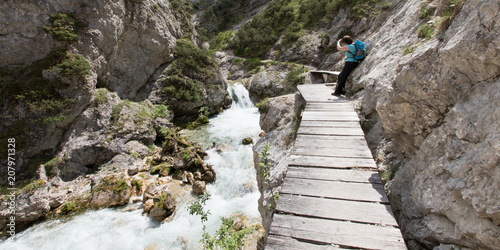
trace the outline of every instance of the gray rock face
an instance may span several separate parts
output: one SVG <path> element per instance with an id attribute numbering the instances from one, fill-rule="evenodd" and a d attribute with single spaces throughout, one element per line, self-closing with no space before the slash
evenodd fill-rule
<path id="1" fill-rule="evenodd" d="M 439 242 L 447 242 L 465 246 L 475 249 L 492 249 L 500 244 L 500 228 L 500 208 L 499 204 L 500 190 L 500 130 L 499 126 L 500 116 L 500 80 L 495 83 L 481 83 L 474 86 L 463 99 L 454 106 L 445 119 L 443 126 L 433 131 L 424 141 L 419 151 L 411 161 L 398 171 L 393 181 L 388 185 L 390 199 L 400 209 L 399 220 L 409 238 L 421 241 L 430 247 Z"/>
<path id="2" fill-rule="evenodd" d="M 172 119 L 170 112 L 166 111 L 160 117 L 153 115 L 155 107 L 147 100 L 143 102 L 139 103 L 121 100 L 115 93 L 108 92 L 106 89 L 99 89 L 94 104 L 85 110 L 77 121 L 70 127 L 66 142 L 62 146 L 63 150 L 60 154 L 64 159 L 64 163 L 59 167 L 60 171 L 59 176 L 65 180 L 70 180 L 94 170 L 100 165 L 109 161 L 115 156 L 121 154 L 137 154 L 138 156 L 147 154 L 148 150 L 147 145 L 152 145 L 156 137 L 156 124 L 155 120 L 166 119 Z"/>
<path id="3" fill-rule="evenodd" d="M 290 94 L 268 99 L 267 103 L 265 103 L 265 112 L 261 114 L 260 119 L 260 126 L 265 132 L 269 132 L 273 130 L 283 126 L 293 121 L 293 117 L 297 114 L 294 112 L 303 100 L 299 94 Z"/>
<path id="4" fill-rule="evenodd" d="M 262 217 L 262 224 L 268 233 L 272 221 L 272 217 L 276 204 L 275 195 L 281 188 L 288 165 L 290 150 L 293 143 L 295 131 L 297 127 L 296 120 L 290 118 L 294 116 L 300 118 L 301 106 L 305 105 L 305 101 L 300 94 L 269 98 L 269 102 L 277 105 L 271 105 L 268 111 L 261 113 L 261 123 L 266 124 L 270 124 L 268 127 L 269 131 L 262 137 L 258 140 L 252 148 L 254 155 L 254 166 L 256 166 L 258 187 L 261 194 L 259 201 L 259 211 Z M 270 145 L 268 153 L 267 161 L 270 167 L 268 170 L 264 170 L 258 163 L 266 161 L 258 156 L 264 151 L 267 142 Z M 273 117 L 271 113 L 280 114 L 280 117 Z"/>
<path id="5" fill-rule="evenodd" d="M 27 64 L 43 57 L 55 46 L 60 46 L 59 42 L 53 40 L 50 35 L 44 32 L 43 27 L 49 25 L 49 15 L 57 13 L 72 13 L 86 24 L 87 28 L 83 31 L 78 42 L 73 46 L 90 61 L 98 76 L 100 85 L 118 93 L 123 98 L 133 98 L 137 90 L 144 85 L 153 72 L 162 64 L 172 60 L 176 37 L 182 36 L 180 21 L 175 18 L 167 2 L 151 0 L 146 0 L 138 2 L 121 0 L 117 1 L 60 1 L 50 0 L 42 2 L 24 1 L 9 1 L 0 7 L 0 11 L 7 14 L 1 16 L 0 42 L 3 46 L 0 50 L 0 66 L 15 64 Z"/>

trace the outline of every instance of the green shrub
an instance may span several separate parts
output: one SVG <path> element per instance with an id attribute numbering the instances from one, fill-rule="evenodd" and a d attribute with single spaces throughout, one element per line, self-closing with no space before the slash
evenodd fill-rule
<path id="1" fill-rule="evenodd" d="M 41 179 L 37 179 L 30 182 L 26 185 L 17 191 L 17 193 L 28 193 L 33 191 L 43 186 L 46 182 L 46 181 Z"/>
<path id="2" fill-rule="evenodd" d="M 124 104 L 123 102 L 118 102 L 120 103 L 115 104 L 112 109 L 111 116 L 111 120 L 112 122 L 116 122 L 118 121 L 120 117 L 120 113 L 122 112 Z"/>
<path id="3" fill-rule="evenodd" d="M 164 87 L 163 86 L 162 93 L 163 93 L 173 97 L 180 101 L 193 102 L 199 102 L 202 100 L 201 91 L 201 86 L 203 83 L 199 81 L 191 79 L 187 77 L 182 77 L 178 75 L 174 75 L 164 79 L 162 82 Z"/>
<path id="4" fill-rule="evenodd" d="M 167 110 L 168 110 L 168 106 L 163 104 L 159 104 L 161 105 L 156 105 L 152 113 L 153 118 L 167 118 L 169 116 Z"/>
<path id="5" fill-rule="evenodd" d="M 228 31 L 224 32 L 220 32 L 210 43 L 210 49 L 213 50 L 226 50 L 229 46 L 230 43 L 235 33 L 234 31 Z"/>
<path id="6" fill-rule="evenodd" d="M 47 32 L 52 35 L 55 40 L 64 41 L 70 43 L 74 42 L 79 38 L 77 33 L 85 27 L 84 23 L 75 18 L 73 14 L 57 13 L 50 16 L 49 21 L 51 24 L 51 26 L 45 26 L 44 29 Z"/>
<path id="7" fill-rule="evenodd" d="M 67 52 L 65 57 L 62 62 L 50 68 L 51 71 L 55 71 L 66 77 L 77 76 L 82 77 L 89 74 L 92 67 L 90 65 L 83 56 Z"/>
<path id="8" fill-rule="evenodd" d="M 243 65 L 247 71 L 258 70 L 262 64 L 261 59 L 259 58 L 248 58 L 250 59 L 246 59 L 243 61 Z"/>
<path id="9" fill-rule="evenodd" d="M 201 49 L 197 46 L 191 41 L 187 39 L 178 39 L 176 46 L 174 50 L 174 61 L 169 68 L 167 74 L 172 75 L 187 76 L 187 77 L 199 80 L 204 80 L 207 78 L 211 78 L 216 76 L 216 71 L 218 68 L 213 52 Z"/>
<path id="10" fill-rule="evenodd" d="M 115 176 L 107 176 L 100 180 L 100 181 L 98 185 L 94 188 L 93 192 L 98 192 L 108 190 L 110 190 L 117 194 L 119 194 L 129 187 L 125 179 Z"/>
<path id="11" fill-rule="evenodd" d="M 101 88 L 96 90 L 95 95 L 94 101 L 97 107 L 98 106 L 101 104 L 105 104 L 104 103 L 108 102 L 108 100 L 107 96 L 108 90 L 104 88 Z"/>
<path id="12" fill-rule="evenodd" d="M 436 32 L 436 25 L 433 23 L 426 23 L 419 27 L 418 31 L 417 33 L 419 38 L 430 39 L 434 37 Z"/>
<path id="13" fill-rule="evenodd" d="M 409 46 L 405 46 L 404 50 L 403 51 L 403 56 L 414 52 L 415 48 L 416 47 Z"/>
<path id="14" fill-rule="evenodd" d="M 236 34 L 233 44 L 235 55 L 246 57 L 260 57 L 274 45 L 282 31 L 294 20 L 294 8 L 287 6 L 288 1 L 284 0 L 277 0 L 269 2 L 264 10 L 240 28 Z"/>
<path id="15" fill-rule="evenodd" d="M 391 165 L 388 169 L 380 174 L 381 179 L 384 185 L 389 181 L 393 179 L 395 175 L 399 168 L 397 166 Z"/>
<path id="16" fill-rule="evenodd" d="M 295 89 L 297 86 L 305 83 L 305 76 L 301 75 L 306 71 L 305 67 L 301 67 L 293 66 L 291 70 L 287 73 L 287 75 L 285 79 L 285 88 L 290 91 L 291 90 Z"/>
<path id="17" fill-rule="evenodd" d="M 432 14 L 428 8 L 428 4 L 426 3 L 421 5 L 421 8 L 419 16 L 421 19 L 425 19 L 429 18 Z"/>
<path id="18" fill-rule="evenodd" d="M 213 237 L 208 236 L 210 235 L 205 235 L 203 239 L 203 244 L 206 249 L 241 249 L 243 246 L 243 240 L 245 236 L 252 233 L 256 229 L 253 227 L 248 227 L 243 224 L 241 228 L 237 229 L 234 227 L 235 223 L 235 216 L 228 217 L 230 218 L 220 217 L 222 224 L 216 232 Z"/>
<path id="19" fill-rule="evenodd" d="M 296 21 L 293 21 L 290 26 L 285 30 L 283 38 L 283 41 L 285 45 L 288 45 L 296 41 L 301 37 L 302 33 L 302 27 L 300 23 Z"/>
<path id="20" fill-rule="evenodd" d="M 264 113 L 268 111 L 270 107 L 269 104 L 269 98 L 266 98 L 264 99 L 258 103 L 257 102 L 256 106 L 258 109 L 260 113 Z"/>
<path id="21" fill-rule="evenodd" d="M 77 207 L 74 202 L 69 201 L 64 204 L 63 204 L 61 209 L 61 213 L 66 215 L 71 213 L 75 211 Z"/>
<path id="22" fill-rule="evenodd" d="M 220 0 L 217 1 L 204 11 L 201 17 L 202 22 L 201 25 L 208 24 L 203 27 L 209 28 L 211 34 L 217 34 L 223 31 L 229 29 L 233 25 L 241 21 L 245 16 L 241 13 L 245 11 L 241 9 L 249 0 L 236 1 L 234 0 Z"/>

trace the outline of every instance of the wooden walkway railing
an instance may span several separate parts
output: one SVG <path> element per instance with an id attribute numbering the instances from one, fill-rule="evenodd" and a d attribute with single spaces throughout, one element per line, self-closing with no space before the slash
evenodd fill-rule
<path id="1" fill-rule="evenodd" d="M 363 134 L 358 117 L 351 104 L 347 100 L 330 95 L 333 90 L 322 84 L 299 85 L 300 91 L 307 103 L 292 153 L 288 171 L 282 187 L 267 241 L 266 249 L 329 249 L 333 248 L 380 249 L 407 249 L 391 209 L 374 161 Z"/>

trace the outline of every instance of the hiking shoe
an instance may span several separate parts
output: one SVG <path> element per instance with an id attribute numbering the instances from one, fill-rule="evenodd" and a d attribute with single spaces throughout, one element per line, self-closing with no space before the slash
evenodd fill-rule
<path id="1" fill-rule="evenodd" d="M 333 97 L 334 96 L 340 97 L 342 95 L 337 93 L 332 93 Z"/>

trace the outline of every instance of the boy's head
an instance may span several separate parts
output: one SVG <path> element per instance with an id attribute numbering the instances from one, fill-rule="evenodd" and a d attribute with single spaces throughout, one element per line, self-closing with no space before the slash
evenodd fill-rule
<path id="1" fill-rule="evenodd" d="M 353 39 L 349 36 L 347 35 L 342 38 L 342 42 L 346 43 L 347 44 L 351 44 L 353 43 Z"/>

